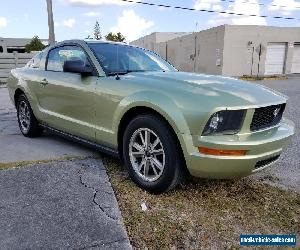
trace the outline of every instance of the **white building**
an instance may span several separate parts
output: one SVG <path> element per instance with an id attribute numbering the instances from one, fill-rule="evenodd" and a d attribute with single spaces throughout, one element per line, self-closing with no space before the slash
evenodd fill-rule
<path id="1" fill-rule="evenodd" d="M 279 27 L 248 25 L 243 26 L 233 25 L 224 25 L 194 33 L 155 33 L 141 38 L 130 43 L 154 51 L 172 64 L 178 69 L 184 71 L 233 76 L 254 75 L 276 75 L 300 73 L 300 27 Z M 157 36 L 164 38 L 157 40 Z"/>

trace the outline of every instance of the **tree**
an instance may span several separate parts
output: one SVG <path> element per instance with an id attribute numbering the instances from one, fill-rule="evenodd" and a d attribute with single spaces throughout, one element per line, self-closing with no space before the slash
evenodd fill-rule
<path id="1" fill-rule="evenodd" d="M 31 43 L 26 44 L 25 47 L 26 52 L 30 53 L 32 51 L 39 51 L 43 50 L 46 46 L 42 43 L 38 36 L 34 36 L 30 42 Z"/>
<path id="2" fill-rule="evenodd" d="M 94 38 L 97 40 L 101 40 L 102 38 L 100 27 L 99 23 L 97 20 L 94 28 Z"/>
<path id="3" fill-rule="evenodd" d="M 109 33 L 105 36 L 106 40 L 110 41 L 119 42 L 123 42 L 125 41 L 125 37 L 119 32 L 115 34 L 111 32 Z"/>

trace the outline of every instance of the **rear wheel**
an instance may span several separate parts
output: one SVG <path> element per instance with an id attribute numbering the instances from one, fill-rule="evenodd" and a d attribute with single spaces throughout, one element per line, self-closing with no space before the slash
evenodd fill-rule
<path id="1" fill-rule="evenodd" d="M 40 127 L 38 126 L 38 122 L 33 113 L 30 105 L 25 95 L 21 94 L 18 99 L 17 104 L 17 113 L 19 126 L 20 130 L 24 136 L 29 137 L 36 137 L 40 135 L 41 135 L 42 131 Z"/>
<path id="2" fill-rule="evenodd" d="M 125 130 L 123 144 L 123 157 L 131 178 L 138 186 L 152 193 L 161 193 L 175 187 L 180 181 L 183 176 L 183 162 L 180 149 L 176 139 L 166 122 L 158 116 L 147 114 L 135 117 L 129 124 Z"/>

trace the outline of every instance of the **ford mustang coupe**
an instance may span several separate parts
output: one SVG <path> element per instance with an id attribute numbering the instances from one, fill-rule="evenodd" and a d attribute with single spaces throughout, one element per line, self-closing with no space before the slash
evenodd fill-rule
<path id="1" fill-rule="evenodd" d="M 226 77 L 180 72 L 153 52 L 126 44 L 92 41 L 71 40 L 58 43 L 37 54 L 25 67 L 12 70 L 8 83 L 9 96 L 16 107 L 20 130 L 26 138 L 40 135 L 43 129 L 47 129 L 76 141 L 86 143 L 112 155 L 119 156 L 124 162 L 133 181 L 142 188 L 153 193 L 160 193 L 175 187 L 186 173 L 199 177 L 224 179 L 244 177 L 269 166 L 277 161 L 284 147 L 294 132 L 294 126 L 292 122 L 282 118 L 286 105 L 287 98 L 281 94 L 261 86 Z"/>

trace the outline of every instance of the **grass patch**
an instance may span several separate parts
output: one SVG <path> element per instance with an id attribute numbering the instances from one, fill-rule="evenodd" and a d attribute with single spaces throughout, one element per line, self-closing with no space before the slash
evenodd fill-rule
<path id="1" fill-rule="evenodd" d="M 250 81 L 270 80 L 285 80 L 289 78 L 285 76 L 257 76 L 259 77 L 255 76 L 243 76 L 238 78 L 241 80 Z"/>
<path id="2" fill-rule="evenodd" d="M 300 195 L 296 193 L 282 190 L 259 182 L 246 179 L 235 181 L 213 181 L 190 178 L 185 184 L 170 192 L 160 195 L 152 195 L 138 188 L 130 179 L 119 161 L 111 158 L 104 157 L 103 161 L 107 168 L 110 180 L 117 197 L 131 243 L 135 249 L 165 249 L 220 249 L 229 248 L 235 249 L 239 248 L 239 237 L 241 233 L 248 234 L 297 234 L 299 239 L 300 229 Z M 142 211 L 141 206 L 144 201 L 149 210 Z"/>
<path id="3" fill-rule="evenodd" d="M 42 160 L 28 161 L 24 161 L 8 163 L 0 163 L 0 170 L 2 170 L 14 168 L 18 168 L 25 167 L 38 164 L 46 163 L 50 163 L 56 161 L 73 160 L 78 160 L 87 158 L 88 157 L 84 157 L 66 156 L 68 157 L 63 157 L 54 159 Z"/>

